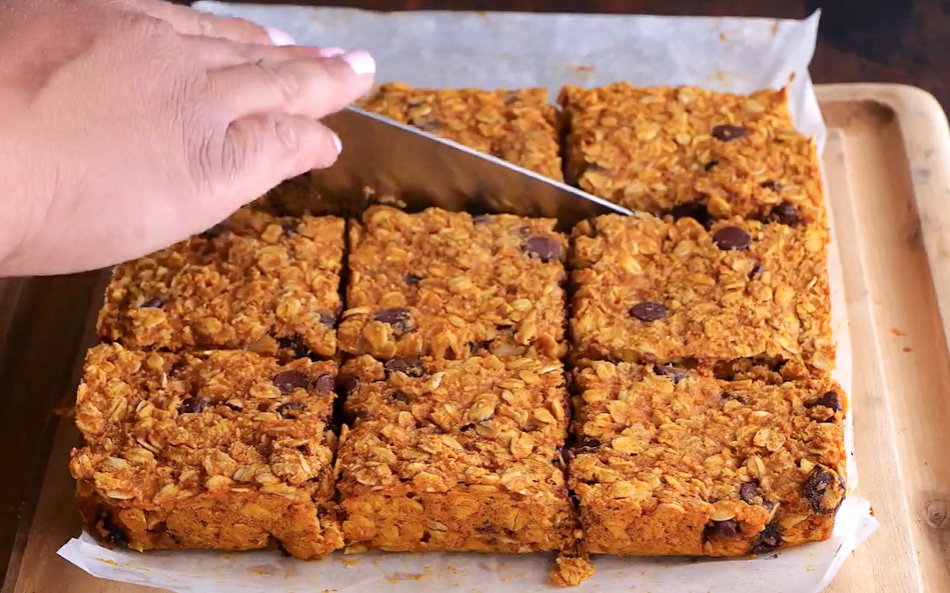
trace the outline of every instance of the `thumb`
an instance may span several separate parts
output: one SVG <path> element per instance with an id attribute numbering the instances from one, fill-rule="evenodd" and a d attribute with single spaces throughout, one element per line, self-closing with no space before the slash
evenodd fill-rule
<path id="1" fill-rule="evenodd" d="M 335 133 L 317 121 L 303 116 L 270 113 L 249 115 L 236 120 L 229 126 L 224 141 L 219 183 L 212 182 L 212 187 L 220 187 L 219 195 L 235 208 L 255 200 L 283 181 L 314 169 L 328 167 L 336 161 L 341 149 L 340 139 Z"/>

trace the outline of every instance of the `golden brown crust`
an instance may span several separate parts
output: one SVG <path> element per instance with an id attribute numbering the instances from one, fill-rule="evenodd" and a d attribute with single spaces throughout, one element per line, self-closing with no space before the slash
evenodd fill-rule
<path id="1" fill-rule="evenodd" d="M 828 539 L 833 527 L 835 514 L 845 495 L 846 454 L 843 444 L 842 422 L 847 404 L 841 388 L 824 374 L 786 382 L 770 372 L 771 382 L 758 379 L 718 380 L 708 368 L 688 369 L 596 362 L 579 373 L 576 428 L 578 443 L 569 462 L 570 485 L 579 498 L 584 552 L 623 555 L 687 555 L 732 556 L 770 552 L 781 547 Z"/>
<path id="2" fill-rule="evenodd" d="M 131 348 L 184 349 L 248 349 L 272 355 L 282 350 L 331 358 L 336 352 L 336 323 L 342 306 L 339 290 L 345 220 L 332 217 L 277 218 L 261 212 L 241 209 L 222 225 L 170 248 L 116 267 L 106 293 L 106 302 L 99 315 L 98 330 L 102 339 L 119 342 Z"/>
<path id="3" fill-rule="evenodd" d="M 669 362 L 697 359 L 711 362 L 760 357 L 774 361 L 803 358 L 808 365 L 828 371 L 834 367 L 834 352 L 830 329 L 830 302 L 827 269 L 827 233 L 821 226 L 793 226 L 736 219 L 716 222 L 708 231 L 690 217 L 671 222 L 642 213 L 629 217 L 609 215 L 579 224 L 574 231 L 573 282 L 576 287 L 571 325 L 575 359 Z"/>
<path id="4" fill-rule="evenodd" d="M 347 307 L 339 331 L 340 350 L 354 355 L 369 354 L 381 359 L 431 356 L 436 358 L 463 359 L 475 352 L 487 351 L 502 357 L 517 356 L 559 357 L 565 353 L 564 328 L 566 323 L 563 262 L 567 253 L 567 239 L 553 230 L 555 221 L 502 215 L 472 217 L 466 213 L 454 213 L 434 208 L 412 215 L 390 207 L 378 206 L 366 211 L 362 224 L 351 224 Z"/>
<path id="5" fill-rule="evenodd" d="M 320 557 L 342 546 L 333 498 L 332 465 L 336 439 L 329 425 L 333 406 L 336 363 L 301 359 L 285 365 L 246 351 L 220 351 L 179 354 L 134 351 L 116 344 L 95 346 L 88 352 L 77 398 L 76 423 L 85 441 L 82 447 L 73 451 L 70 468 L 77 482 L 84 518 L 94 534 L 139 550 L 152 549 L 204 548 L 242 550 L 279 545 L 292 554 L 306 558 Z"/>
<path id="6" fill-rule="evenodd" d="M 786 91 L 761 90 L 748 96 L 718 93 L 693 87 L 634 88 L 624 82 L 593 89 L 566 86 L 561 91 L 562 127 L 566 132 L 565 151 L 567 180 L 589 192 L 633 209 L 658 213 L 691 203 L 705 206 L 714 218 L 742 217 L 764 219 L 776 216 L 796 216 L 807 223 L 826 224 L 816 143 L 795 131 L 788 111 Z"/>
<path id="7" fill-rule="evenodd" d="M 380 86 L 361 106 L 367 110 L 378 113 L 401 123 L 413 126 L 560 181 L 562 176 L 558 137 L 555 127 L 556 111 L 549 103 L 547 90 L 541 88 L 489 91 L 474 89 L 416 89 L 401 83 L 390 83 Z"/>

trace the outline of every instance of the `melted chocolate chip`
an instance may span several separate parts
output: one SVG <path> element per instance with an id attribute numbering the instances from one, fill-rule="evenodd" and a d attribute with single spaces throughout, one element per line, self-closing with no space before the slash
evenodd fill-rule
<path id="1" fill-rule="evenodd" d="M 158 308 L 162 307 L 165 303 L 164 299 L 160 297 L 156 297 L 145 301 L 139 306 L 142 308 Z"/>
<path id="2" fill-rule="evenodd" d="M 828 391 L 819 397 L 805 404 L 806 409 L 818 406 L 823 406 L 835 411 L 839 411 L 842 410 L 839 394 L 834 391 Z"/>
<path id="3" fill-rule="evenodd" d="M 524 250 L 529 256 L 536 257 L 546 263 L 554 261 L 560 261 L 563 256 L 563 251 L 560 243 L 551 237 L 541 236 L 535 236 L 527 239 L 524 246 Z"/>
<path id="4" fill-rule="evenodd" d="M 201 413 L 206 407 L 208 403 L 208 399 L 191 396 L 183 400 L 179 410 L 179 414 L 186 414 Z"/>
<path id="5" fill-rule="evenodd" d="M 761 497 L 761 493 L 757 485 L 751 482 L 747 482 L 742 484 L 739 489 L 739 498 L 744 502 L 751 504 L 757 504 L 756 499 Z"/>
<path id="6" fill-rule="evenodd" d="M 317 392 L 322 395 L 327 395 L 333 392 L 335 385 L 334 379 L 328 374 L 320 374 L 314 382 L 314 386 Z"/>
<path id="7" fill-rule="evenodd" d="M 384 367 L 388 374 L 400 372 L 410 377 L 422 377 L 425 373 L 425 368 L 421 360 L 414 358 L 395 358 L 385 362 Z"/>
<path id="8" fill-rule="evenodd" d="M 770 220 L 781 224 L 794 227 L 801 223 L 801 217 L 798 209 L 794 204 L 787 202 L 783 202 L 773 208 L 770 214 Z"/>
<path id="9" fill-rule="evenodd" d="M 719 161 L 715 160 L 705 163 L 704 168 L 704 170 L 708 172 L 719 164 Z"/>
<path id="10" fill-rule="evenodd" d="M 718 247 L 722 250 L 744 250 L 748 248 L 751 242 L 751 237 L 746 231 L 738 227 L 732 226 L 727 226 L 721 228 L 714 233 L 713 240 Z"/>
<path id="11" fill-rule="evenodd" d="M 759 279 L 764 271 L 764 267 L 759 262 L 755 262 L 752 268 L 749 273 L 749 279 L 754 280 Z"/>
<path id="12" fill-rule="evenodd" d="M 715 219 L 708 210 L 706 205 L 698 202 L 690 202 L 675 206 L 668 212 L 677 220 L 685 217 L 692 218 L 708 229 L 711 226 Z"/>
<path id="13" fill-rule="evenodd" d="M 734 538 L 739 534 L 739 524 L 737 520 L 733 519 L 721 521 L 712 520 L 705 526 L 704 533 L 705 540 L 712 540 Z"/>
<path id="14" fill-rule="evenodd" d="M 755 554 L 762 554 L 772 552 L 781 545 L 782 541 L 781 535 L 777 525 L 773 524 L 768 524 L 758 535 L 751 551 Z"/>
<path id="15" fill-rule="evenodd" d="M 399 390 L 395 390 L 389 394 L 389 398 L 397 402 L 404 403 L 408 403 L 409 399 L 407 395 L 403 391 Z"/>
<path id="16" fill-rule="evenodd" d="M 309 357 L 311 353 L 309 349 L 303 344 L 299 335 L 296 335 L 291 337 L 278 339 L 278 347 L 285 350 L 291 350 L 296 358 L 305 358 Z"/>
<path id="17" fill-rule="evenodd" d="M 497 528 L 494 524 L 486 523 L 476 527 L 476 531 L 479 533 L 488 534 L 492 534 L 497 532 Z"/>
<path id="18" fill-rule="evenodd" d="M 407 333 L 415 329 L 414 321 L 410 311 L 405 308 L 393 308 L 378 311 L 374 316 L 374 320 L 391 325 L 397 334 L 400 335 Z"/>
<path id="19" fill-rule="evenodd" d="M 322 324 L 329 329 L 335 329 L 338 323 L 337 314 L 329 312 L 324 312 L 319 314 L 319 319 Z"/>
<path id="20" fill-rule="evenodd" d="M 686 370 L 666 365 L 656 365 L 653 372 L 657 375 L 669 377 L 675 385 L 688 376 L 687 375 Z"/>
<path id="21" fill-rule="evenodd" d="M 462 432 L 466 432 L 474 429 L 475 428 L 475 424 L 474 423 L 470 423 L 462 426 L 458 429 Z"/>
<path id="22" fill-rule="evenodd" d="M 104 533 L 103 536 L 106 543 L 118 547 L 127 547 L 129 542 L 126 533 L 115 524 L 110 517 L 103 513 L 101 517 L 101 528 Z"/>
<path id="23" fill-rule="evenodd" d="M 803 488 L 803 495 L 817 514 L 830 514 L 837 510 L 844 498 L 844 487 L 837 475 L 824 466 L 818 465 L 811 472 Z"/>
<path id="24" fill-rule="evenodd" d="M 358 378 L 354 376 L 350 376 L 343 378 L 342 383 L 343 388 L 346 394 L 350 395 L 354 393 L 358 390 L 360 386 L 360 382 Z"/>
<path id="25" fill-rule="evenodd" d="M 779 185 L 774 181 L 770 180 L 761 183 L 759 187 L 773 191 L 779 190 Z"/>
<path id="26" fill-rule="evenodd" d="M 283 418 L 298 418 L 306 409 L 306 405 L 300 402 L 287 402 L 277 407 L 275 411 Z"/>
<path id="27" fill-rule="evenodd" d="M 272 383 L 279 389 L 282 394 L 286 394 L 290 393 L 296 389 L 304 389 L 308 387 L 310 383 L 309 378 L 301 372 L 294 370 L 286 370 L 278 373 L 272 377 Z"/>
<path id="28" fill-rule="evenodd" d="M 404 278 L 407 285 L 413 286 L 418 285 L 421 281 L 423 277 L 413 274 L 407 274 Z"/>
<path id="29" fill-rule="evenodd" d="M 643 322 L 651 322 L 663 320 L 667 317 L 668 313 L 666 308 L 663 304 L 646 301 L 633 305 L 629 311 L 630 315 Z"/>
<path id="30" fill-rule="evenodd" d="M 301 221 L 298 219 L 289 218 L 281 219 L 281 226 L 284 231 L 289 234 L 295 234 L 299 229 Z"/>
<path id="31" fill-rule="evenodd" d="M 747 130 L 745 127 L 732 125 L 718 125 L 713 128 L 711 133 L 714 138 L 721 141 L 730 141 L 736 139 L 741 139 L 747 135 Z"/>

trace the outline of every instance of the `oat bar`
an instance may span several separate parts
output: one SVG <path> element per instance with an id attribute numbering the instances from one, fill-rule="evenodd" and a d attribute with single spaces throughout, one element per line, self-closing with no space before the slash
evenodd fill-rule
<path id="1" fill-rule="evenodd" d="M 401 123 L 413 126 L 560 181 L 563 180 L 556 122 L 556 109 L 549 103 L 547 90 L 540 88 L 490 91 L 474 89 L 418 89 L 399 83 L 389 83 L 379 87 L 362 105 L 366 110 L 378 113 Z"/>
<path id="2" fill-rule="evenodd" d="M 127 546 L 135 550 L 170 549 L 243 550 L 280 547 L 293 556 L 308 559 L 321 557 L 343 546 L 333 498 L 335 478 L 332 471 L 335 437 L 329 426 L 333 406 L 336 364 L 300 359 L 282 366 L 277 360 L 244 351 L 219 351 L 178 354 L 136 351 L 114 344 L 96 346 L 88 352 L 77 400 L 76 421 L 85 443 L 72 453 L 71 471 L 76 480 L 82 515 L 90 531 L 110 544 Z"/>
<path id="3" fill-rule="evenodd" d="M 693 219 L 664 220 L 642 213 L 629 217 L 610 215 L 581 223 L 574 229 L 574 271 L 571 276 L 576 287 L 572 323 L 575 356 L 580 359 L 662 363 L 697 359 L 712 362 L 756 357 L 773 362 L 800 358 L 817 369 L 830 370 L 835 362 L 830 327 L 830 302 L 826 262 L 828 234 L 822 226 L 794 226 L 737 219 L 718 221 L 708 230 Z"/>
<path id="4" fill-rule="evenodd" d="M 842 428 L 846 399 L 839 386 L 823 374 L 791 381 L 766 380 L 776 374 L 767 372 L 722 380 L 703 369 L 596 362 L 579 373 L 577 441 L 569 466 L 570 486 L 578 496 L 583 535 L 582 549 L 592 554 L 737 556 L 770 553 L 782 547 L 827 539 L 832 533 L 835 514 L 845 496 L 845 459 Z"/>
<path id="5" fill-rule="evenodd" d="M 464 212 L 455 213 L 433 208 L 412 215 L 388 206 L 371 207 L 364 215 L 362 224 L 352 223 L 349 233 L 350 251 L 348 262 L 350 276 L 347 305 L 339 330 L 340 350 L 354 355 L 369 354 L 381 359 L 429 356 L 458 360 L 483 351 L 502 356 L 536 356 L 554 358 L 565 354 L 564 329 L 566 320 L 564 288 L 567 238 L 554 231 L 555 220 L 499 215 L 474 216 Z"/>
<path id="6" fill-rule="evenodd" d="M 149 348 L 173 350 L 214 348 L 247 349 L 269 354 L 287 352 L 291 358 L 304 356 L 331 357 L 336 353 L 336 325 L 342 306 L 339 289 L 343 255 L 344 220 L 332 217 L 279 218 L 260 212 L 241 210 L 217 227 L 170 248 L 116 267 L 106 293 L 106 302 L 99 315 L 98 330 L 102 339 L 119 342 L 130 348 Z"/>
<path id="7" fill-rule="evenodd" d="M 733 216 L 771 220 L 826 224 L 819 161 L 814 140 L 796 132 L 789 114 L 787 91 L 762 90 L 747 96 L 712 92 L 693 87 L 635 88 L 624 82 L 593 89 L 568 86 L 561 91 L 562 127 L 565 131 L 565 168 L 568 182 L 629 208 L 659 214 L 664 212 L 687 213 L 700 217 L 729 218 Z"/>
<path id="8" fill-rule="evenodd" d="M 380 420 L 360 420 L 342 434 L 338 461 L 340 504 L 345 514 L 343 529 L 349 552 L 369 550 L 400 551 L 439 551 L 501 553 L 525 553 L 558 550 L 574 545 L 575 518 L 563 475 L 558 448 L 523 431 L 486 438 L 473 431 L 445 432 L 435 424 L 416 421 L 409 412 L 402 412 L 397 423 Z"/>

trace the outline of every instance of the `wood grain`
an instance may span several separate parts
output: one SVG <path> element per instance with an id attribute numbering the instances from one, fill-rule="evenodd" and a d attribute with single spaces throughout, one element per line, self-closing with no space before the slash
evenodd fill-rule
<path id="1" fill-rule="evenodd" d="M 945 115 L 932 97 L 916 89 L 890 85 L 838 85 L 817 88 L 823 111 L 831 131 L 824 158 L 836 235 L 842 252 L 845 288 L 855 361 L 852 396 L 855 413 L 857 460 L 861 481 L 857 492 L 871 500 L 882 527 L 848 561 L 829 590 L 834 593 L 950 591 L 950 529 L 946 506 L 950 500 L 950 458 L 945 453 L 950 415 L 950 353 L 947 346 L 950 324 L 944 312 L 950 311 L 950 274 L 947 230 L 950 226 L 950 137 Z M 140 593 L 149 589 L 97 581 L 55 556 L 55 550 L 79 529 L 66 462 L 76 434 L 68 421 L 59 427 L 38 508 L 19 571 L 20 578 L 10 590 L 19 593 L 46 591 L 112 593 Z"/>

